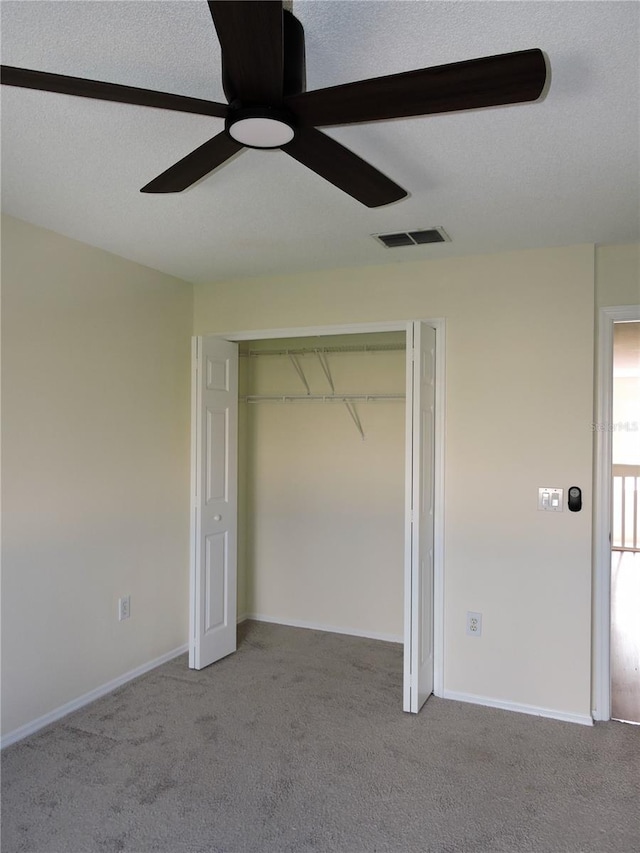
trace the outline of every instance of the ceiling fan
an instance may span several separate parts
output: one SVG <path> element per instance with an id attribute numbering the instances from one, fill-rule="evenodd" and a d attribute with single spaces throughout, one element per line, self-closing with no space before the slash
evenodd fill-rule
<path id="1" fill-rule="evenodd" d="M 279 148 L 369 208 L 385 205 L 405 197 L 407 192 L 354 153 L 316 128 L 450 112 L 538 100 L 548 77 L 544 54 L 537 48 L 364 80 L 306 92 L 304 32 L 301 23 L 277 0 L 209 0 L 208 5 L 221 46 L 223 87 L 228 104 L 128 86 L 2 65 L 1 84 L 212 116 L 224 119 L 226 128 L 141 188 L 144 193 L 175 193 L 192 185 L 245 147 L 262 149 Z"/>

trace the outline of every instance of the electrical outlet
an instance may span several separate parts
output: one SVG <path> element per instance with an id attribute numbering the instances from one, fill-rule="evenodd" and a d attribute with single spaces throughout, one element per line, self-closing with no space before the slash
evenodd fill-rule
<path id="1" fill-rule="evenodd" d="M 482 633 L 482 614 L 478 612 L 467 612 L 466 627 L 466 634 L 469 636 L 480 637 Z"/>
<path id="2" fill-rule="evenodd" d="M 130 596 L 120 597 L 118 604 L 118 617 L 119 621 L 121 621 L 130 618 L 131 613 L 130 608 Z"/>

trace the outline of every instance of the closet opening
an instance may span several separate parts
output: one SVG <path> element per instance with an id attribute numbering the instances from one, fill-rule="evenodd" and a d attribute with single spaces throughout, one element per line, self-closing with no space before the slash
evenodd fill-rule
<path id="1" fill-rule="evenodd" d="M 403 331 L 365 334 L 244 341 L 239 346 L 238 476 L 238 613 L 240 617 L 398 642 L 403 641 L 406 335 Z"/>
<path id="2" fill-rule="evenodd" d="M 432 692 L 442 696 L 443 598 L 444 320 L 433 320 L 279 331 L 241 332 L 193 338 L 192 509 L 189 667 L 200 669 L 236 651 L 238 622 L 247 619 L 402 643 L 402 708 L 415 714 Z"/>

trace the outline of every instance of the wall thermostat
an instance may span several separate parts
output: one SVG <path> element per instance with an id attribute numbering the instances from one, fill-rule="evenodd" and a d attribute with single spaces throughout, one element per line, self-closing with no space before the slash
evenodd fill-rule
<path id="1" fill-rule="evenodd" d="M 573 512 L 577 512 L 581 510 L 582 506 L 582 500 L 581 489 L 576 486 L 571 486 L 568 491 L 568 509 Z"/>

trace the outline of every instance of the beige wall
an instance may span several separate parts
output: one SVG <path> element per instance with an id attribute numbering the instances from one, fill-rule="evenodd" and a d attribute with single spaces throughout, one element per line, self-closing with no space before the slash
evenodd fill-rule
<path id="1" fill-rule="evenodd" d="M 332 402 L 261 402 L 240 404 L 239 612 L 292 624 L 296 623 L 400 640 L 403 632 L 404 473 L 405 401 L 378 401 L 355 403 L 365 436 L 363 441 L 344 404 Z M 336 393 L 405 394 L 406 356 L 405 350 L 329 353 L 327 357 Z M 305 389 L 287 355 L 240 358 L 241 394 L 305 394 Z M 349 338 L 267 342 L 266 349 L 373 344 L 371 334 Z M 314 352 L 297 357 L 313 394 L 331 394 L 331 389 Z M 404 348 L 405 334 L 375 336 L 378 343 L 399 342 Z"/>
<path id="2" fill-rule="evenodd" d="M 484 256 L 226 282 L 195 287 L 194 322 L 196 333 L 437 317 L 447 318 L 445 556 L 445 689 L 587 716 L 590 711 L 591 508 L 592 449 L 594 253 L 592 245 Z M 585 509 L 580 513 L 542 514 L 535 509 L 538 486 L 583 487 Z M 465 637 L 465 611 L 483 612 L 483 636 L 479 639 Z M 330 483 L 323 500 L 331 501 Z"/>
<path id="3" fill-rule="evenodd" d="M 596 308 L 640 304 L 640 244 L 601 246 L 597 248 L 595 272 L 596 280 Z"/>
<path id="4" fill-rule="evenodd" d="M 14 219 L 3 218 L 3 731 L 9 731 L 186 642 L 187 633 L 189 345 L 192 286 Z M 590 245 L 565 248 L 228 282 L 195 287 L 195 333 L 435 317 L 447 320 L 447 375 L 445 597 L 445 683 L 448 690 L 582 714 L 589 713 L 590 515 L 594 253 Z M 597 304 L 632 304 L 638 301 L 638 246 L 603 247 L 596 251 Z M 586 506 L 581 514 L 542 515 L 534 509 L 538 485 L 566 486 L 583 485 Z M 483 638 L 475 640 L 464 635 L 465 610 L 484 612 Z M 132 619 L 120 624 L 115 618 L 117 597 L 132 595 Z M 397 622 L 397 607 L 377 597 L 373 607 Z M 274 607 L 287 592 L 286 579 L 268 591 Z M 334 483 L 326 482 L 322 499 L 331 500 Z M 351 454 L 344 454 L 345 480 L 352 464 Z"/>
<path id="5" fill-rule="evenodd" d="M 189 369 L 192 301 L 191 285 L 20 221 L 2 217 L 3 395 L 2 723 L 5 734 L 185 643 L 187 639 L 188 595 Z M 116 617 L 118 596 L 131 594 L 132 618 L 119 624 Z"/>

